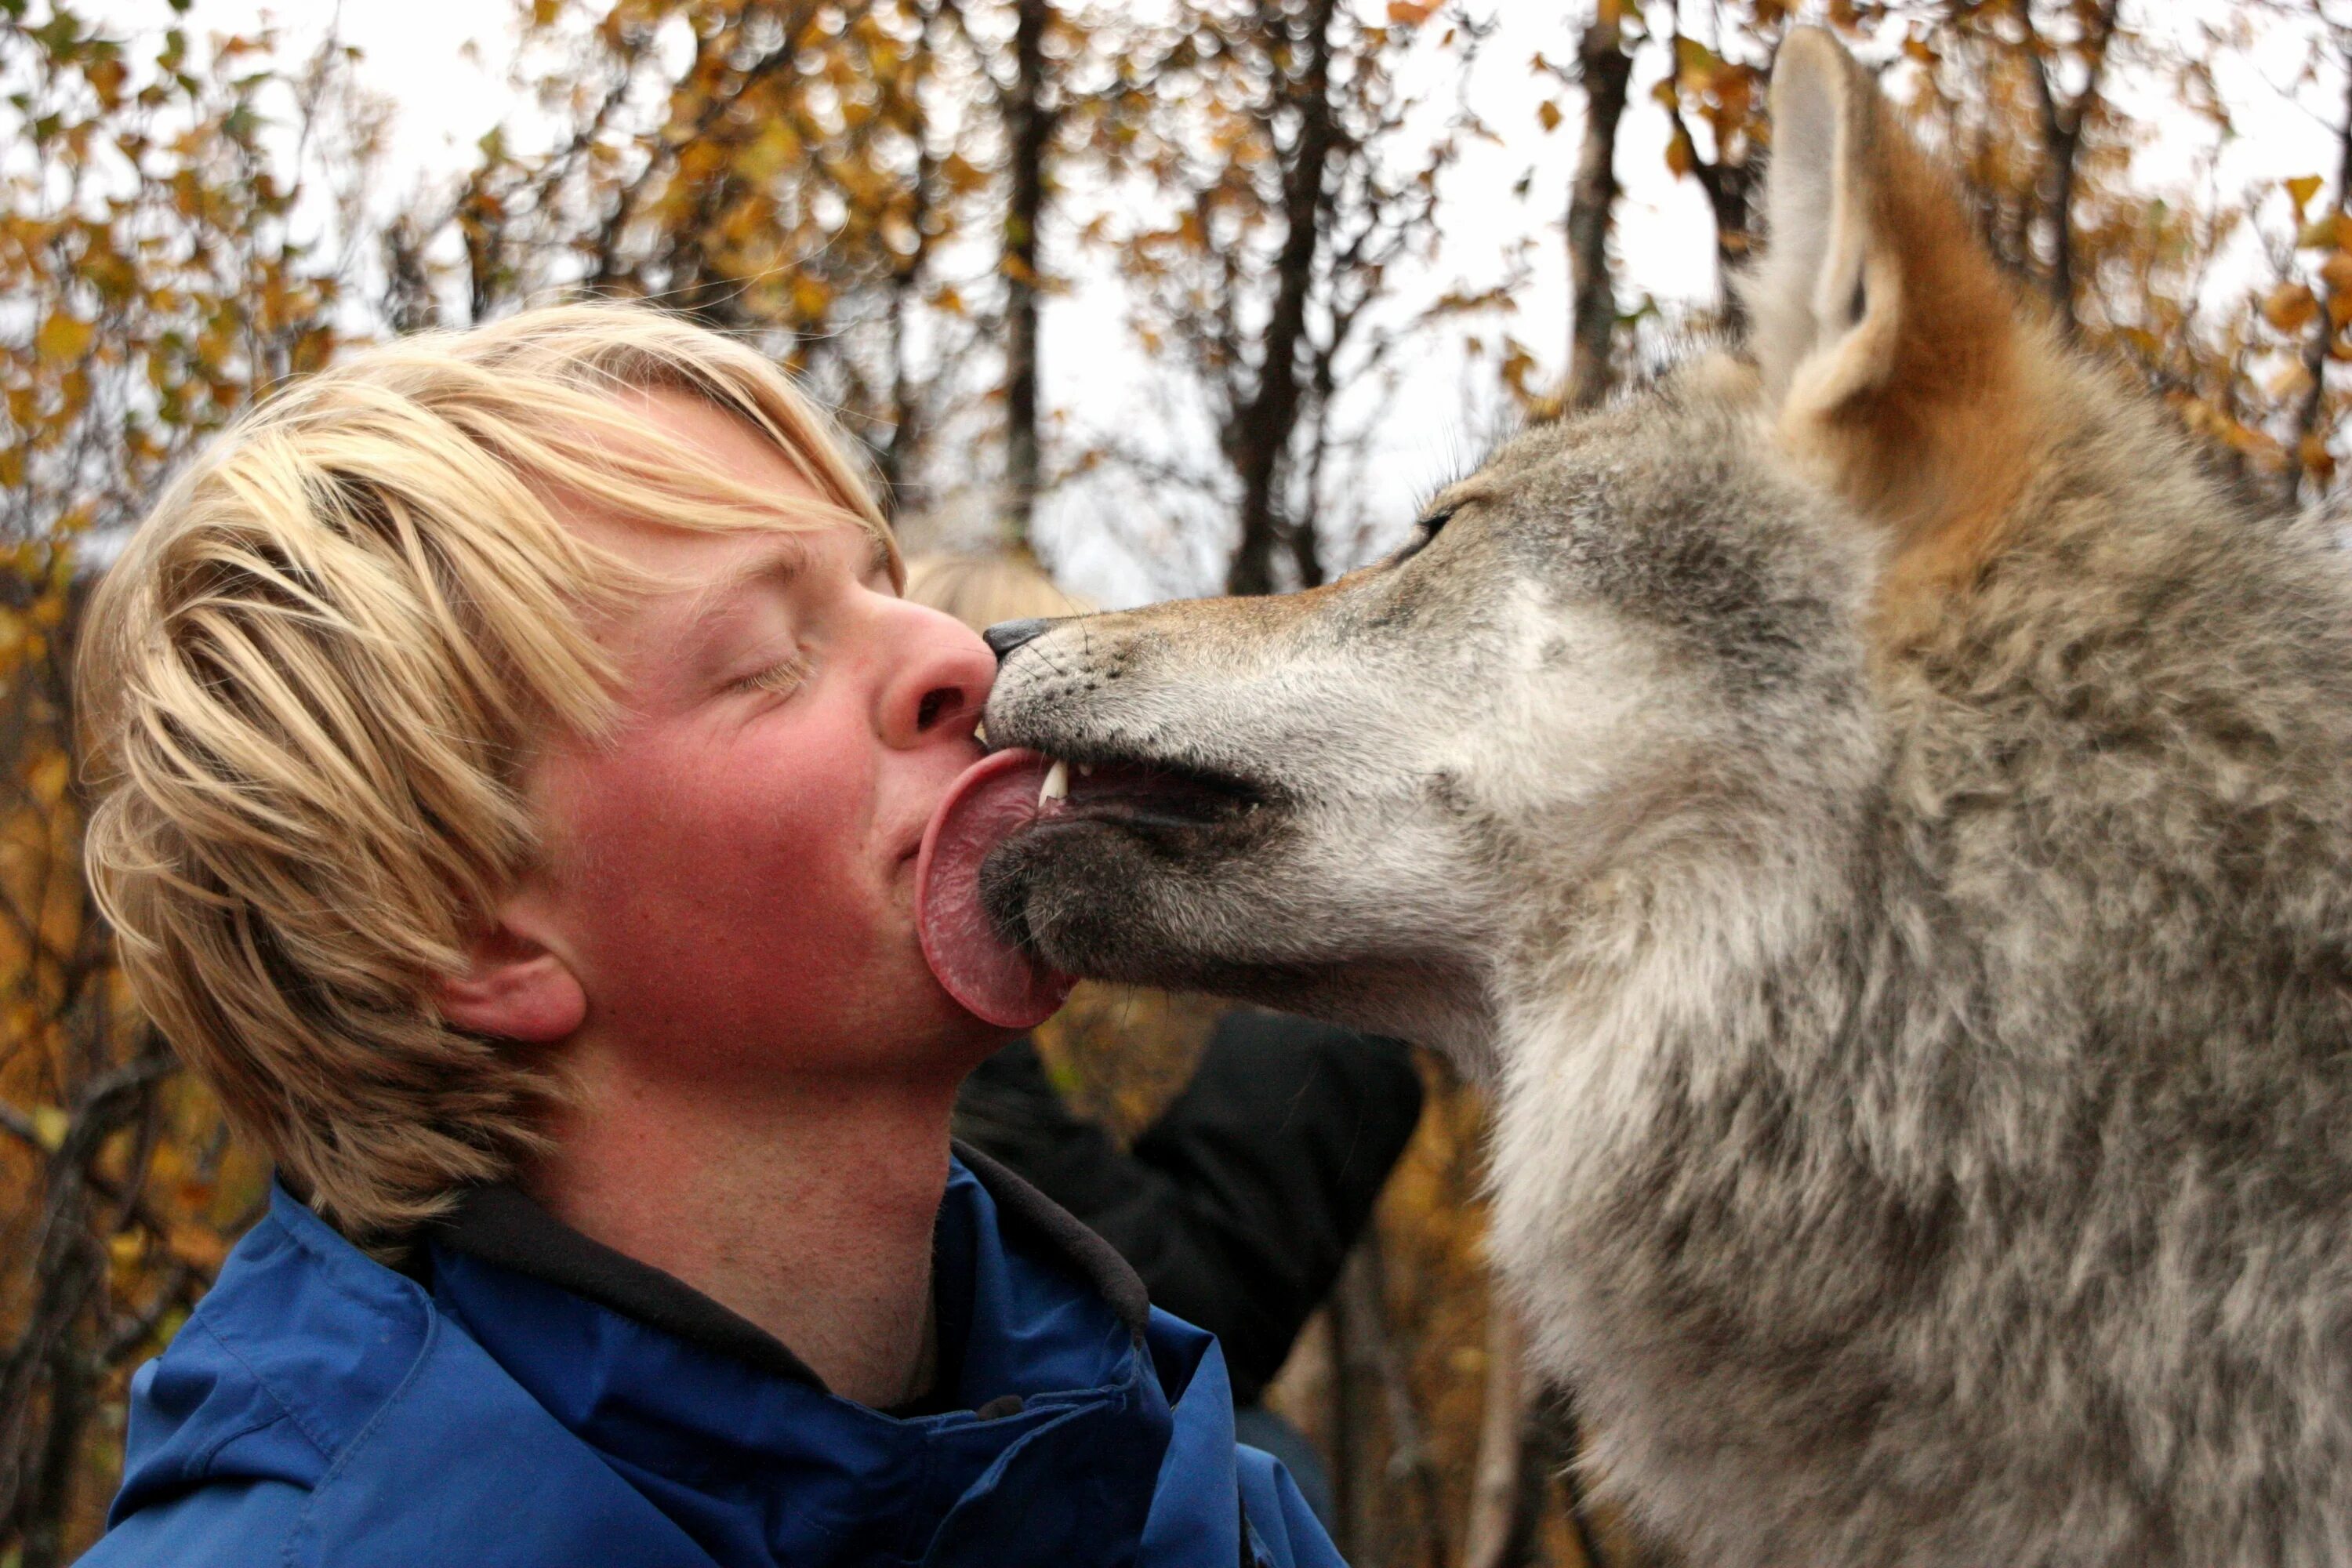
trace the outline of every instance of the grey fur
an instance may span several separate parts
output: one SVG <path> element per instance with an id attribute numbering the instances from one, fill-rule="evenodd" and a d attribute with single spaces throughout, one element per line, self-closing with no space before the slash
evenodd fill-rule
<path id="1" fill-rule="evenodd" d="M 1217 989 L 1418 1034 L 1495 1085 L 1496 1254 L 1547 1369 L 1576 1388 L 1597 1432 L 1596 1478 L 1704 1563 L 1754 1565 L 2328 1564 L 2352 1562 L 2352 608 L 2342 556 L 2315 524 L 2248 511 L 2210 480 L 2165 416 L 2093 367 L 2053 354 L 2057 384 L 2015 537 L 1937 618 L 1891 645 L 1873 627 L 1882 534 L 1792 464 L 1755 378 L 1708 359 L 1607 412 L 1520 436 L 1444 500 L 1457 509 L 1426 549 L 1294 601 L 1183 604 L 1064 623 L 1010 658 L 986 716 L 992 737 L 1082 761 L 1143 757 L 1248 782 L 1264 804 L 1224 823 L 1143 830 L 1078 821 L 1013 840 L 988 865 L 993 907 L 1052 961 L 1087 973 Z"/>

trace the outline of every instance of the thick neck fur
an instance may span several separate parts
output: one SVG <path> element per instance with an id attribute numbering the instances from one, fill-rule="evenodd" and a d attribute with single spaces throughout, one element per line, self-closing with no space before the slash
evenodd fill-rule
<path id="1" fill-rule="evenodd" d="M 2342 565 L 2281 521 L 2243 515 L 2199 473 L 2181 443 L 2097 373 L 2068 366 L 2037 463 L 1965 577 L 1942 579 L 1873 660 L 1874 760 L 1848 794 L 1791 793 L 1701 850 L 1601 883 L 1507 989 L 1496 1158 L 1497 1258 L 1534 1324 L 1538 1362 L 1576 1386 L 1597 1426 L 1601 1471 L 1706 1562 L 2320 1562 L 2326 1514 L 2160 1519 L 2144 1506 L 2183 1463 L 2261 1465 L 2283 1495 L 2341 1499 L 2352 1442 L 2352 1335 L 2302 1313 L 2332 1255 L 2266 1251 L 2290 1215 L 2327 1235 L 2352 1224 L 2352 1185 L 2332 1151 L 2352 1114 L 2340 1044 L 2352 1035 L 2352 633 Z"/>

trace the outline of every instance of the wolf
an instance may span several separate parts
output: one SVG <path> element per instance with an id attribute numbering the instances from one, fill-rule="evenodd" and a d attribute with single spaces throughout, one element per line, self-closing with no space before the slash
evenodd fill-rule
<path id="1" fill-rule="evenodd" d="M 1436 497 L 1394 556 L 1313 592 L 1003 626 L 986 734 L 1044 770 L 1036 805 L 986 845 L 976 875 L 990 920 L 1029 958 L 1066 972 L 1256 999 L 1423 1040 L 1492 1088 L 1494 1253 L 1543 1372 L 1571 1388 L 1590 1417 L 1593 1479 L 1699 1563 L 1766 1565 L 2335 1564 L 2352 1563 L 2352 583 L 2323 529 L 2250 502 L 2217 479 L 2159 405 L 2024 312 L 1874 79 L 1824 32 L 1793 32 L 1776 66 L 1766 255 L 1745 286 L 1754 328 L 1744 353 L 1706 352 L 1607 409 L 1525 431 Z"/>

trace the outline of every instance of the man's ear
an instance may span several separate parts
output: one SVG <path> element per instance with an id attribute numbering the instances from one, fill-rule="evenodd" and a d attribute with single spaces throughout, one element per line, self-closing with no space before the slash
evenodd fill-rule
<path id="1" fill-rule="evenodd" d="M 470 943 L 467 971 L 442 980 L 434 990 L 434 1004 L 443 1021 L 468 1033 L 538 1045 L 555 1044 L 577 1031 L 586 1018 L 587 1004 L 584 990 L 572 965 L 561 955 L 528 899 L 518 899 L 500 910 L 495 922 Z"/>
<path id="2" fill-rule="evenodd" d="M 1765 186 L 1768 249 L 1742 287 L 1753 323 L 1750 347 L 1784 442 L 1812 473 L 1890 532 L 1909 570 L 1941 579 L 1963 578 L 1997 542 L 2038 427 L 2039 339 L 2020 321 L 2015 300 L 1974 234 L 1952 185 L 1914 143 L 1871 76 L 1824 30 L 1800 27 L 1783 41 L 1771 81 L 1772 149 Z"/>

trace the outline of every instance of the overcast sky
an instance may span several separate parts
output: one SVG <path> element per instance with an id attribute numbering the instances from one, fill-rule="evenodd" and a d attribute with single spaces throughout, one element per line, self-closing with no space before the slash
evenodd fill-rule
<path id="1" fill-rule="evenodd" d="M 1566 265 L 1559 227 L 1579 121 L 1574 107 L 1559 131 L 1546 135 L 1536 114 L 1550 89 L 1528 68 L 1531 55 L 1570 56 L 1582 5 L 1539 0 L 1485 0 L 1500 20 L 1475 69 L 1473 100 L 1501 142 L 1473 142 L 1447 178 L 1443 253 L 1434 270 L 1402 285 L 1417 303 L 1460 281 L 1498 280 L 1512 249 L 1534 236 L 1533 267 L 1507 327 L 1556 371 L 1564 358 L 1567 326 Z M 483 132 L 526 109 L 506 81 L 512 36 L 499 0 L 196 0 L 189 19 L 199 27 L 245 30 L 265 16 L 279 26 L 294 58 L 332 26 L 364 53 L 360 75 L 397 106 L 382 199 L 391 206 L 419 184 L 464 167 Z M 1663 62 L 1645 50 L 1617 154 L 1623 195 L 1615 237 L 1627 289 L 1669 301 L 1706 302 L 1716 294 L 1711 224 L 1695 183 L 1672 180 L 1664 167 L 1664 122 L 1645 96 Z M 2215 184 L 2225 192 L 2299 174 L 2333 172 L 2331 119 L 2340 112 L 2341 85 L 2328 78 L 2293 91 L 2315 48 L 2306 32 L 2281 26 L 2221 85 L 2246 132 L 2221 152 Z M 1382 426 L 1379 458 L 1360 480 L 1366 503 L 1384 525 L 1402 529 L 1420 493 L 1449 475 L 1491 435 L 1493 409 L 1465 406 L 1461 360 L 1436 346 L 1412 365 Z M 1046 401 L 1077 426 L 1092 420 L 1124 426 L 1156 416 L 1112 287 L 1087 283 L 1048 302 L 1044 346 Z M 1151 571 L 1091 525 L 1082 509 L 1107 504 L 1101 492 L 1072 500 L 1040 522 L 1041 548 L 1074 587 L 1108 605 L 1132 602 L 1187 586 L 1185 569 Z M 2159 188 L 2189 180 L 2214 144 L 2206 129 L 2177 109 L 2149 115 L 2143 182 Z M 2126 0 L 2135 20 L 2188 43 L 2200 25 L 2228 14 L 2228 0 Z M 116 0 L 93 7 L 119 30 L 168 25 L 164 0 Z"/>

